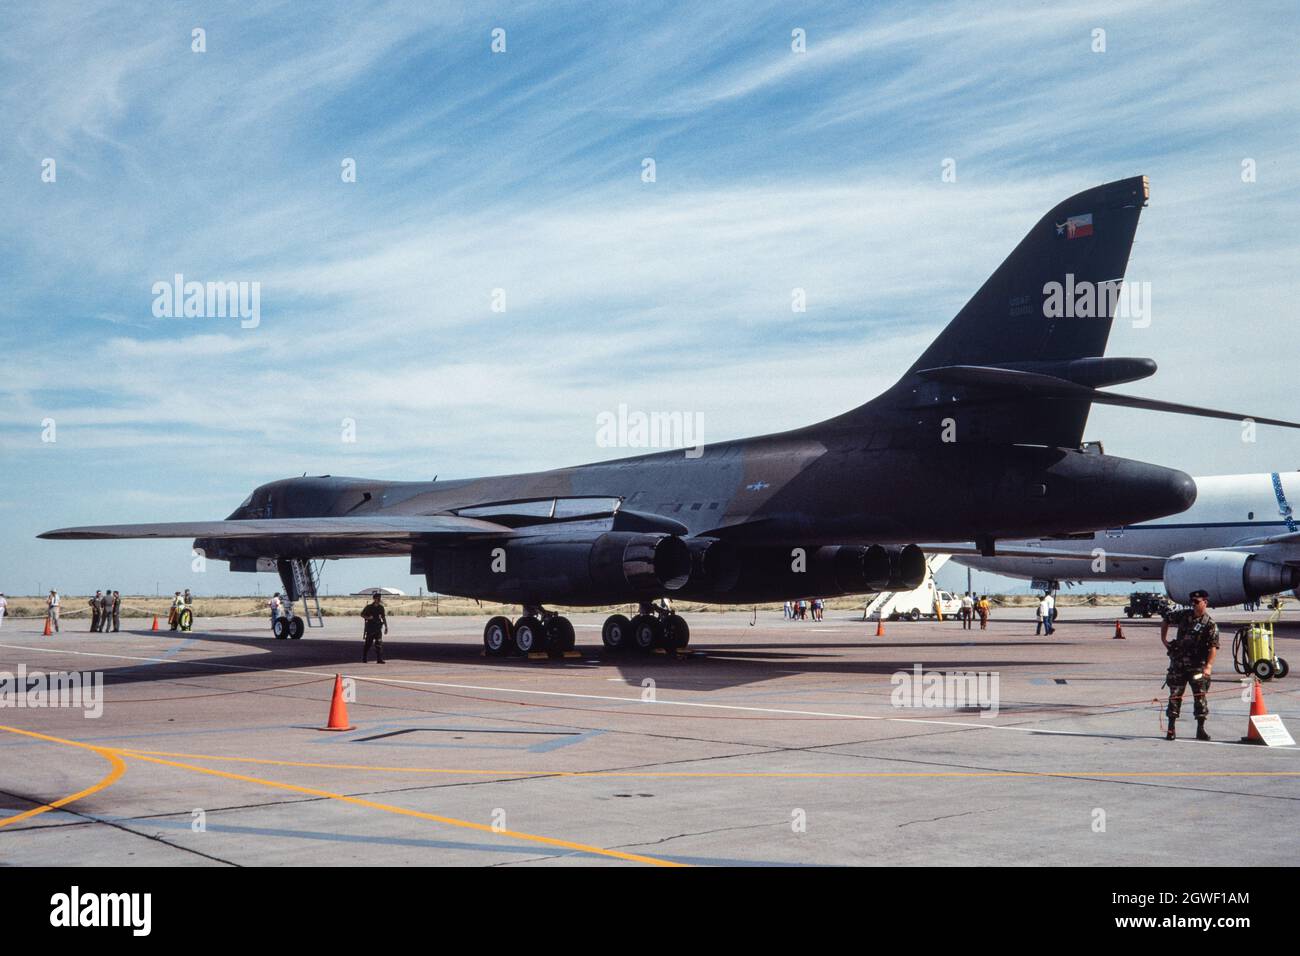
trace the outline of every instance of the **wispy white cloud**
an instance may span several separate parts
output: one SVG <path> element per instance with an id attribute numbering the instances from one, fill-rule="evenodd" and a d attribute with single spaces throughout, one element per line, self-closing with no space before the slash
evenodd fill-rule
<path id="1" fill-rule="evenodd" d="M 1300 175 L 1294 163 L 1296 78 L 1284 43 L 1296 15 L 1283 5 L 1228 11 L 1197 3 L 1175 18 L 1164 4 L 1069 4 L 1040 8 L 681 5 L 670 17 L 629 8 L 535 5 L 498 10 L 396 3 L 353 8 L 78 5 L 0 11 L 0 105 L 9 135 L 0 141 L 0 273 L 8 293 L 0 303 L 0 461 L 8 483 L 61 525 L 68 511 L 96 521 L 84 484 L 133 518 L 201 517 L 233 506 L 254 482 L 310 470 L 425 478 L 541 468 L 616 455 L 595 445 L 595 414 L 619 406 L 701 412 L 708 441 L 797 426 L 855 406 L 892 382 L 1045 209 L 1077 189 L 1138 172 L 1154 179 L 1129 275 L 1152 283 L 1156 313 L 1149 329 L 1115 325 L 1110 352 L 1155 356 L 1161 375 L 1129 390 L 1263 414 L 1292 415 L 1285 333 L 1296 299 Z M 1296 459 L 1300 444 L 1272 431 L 1245 448 L 1230 423 L 1200 429 L 1125 410 L 1096 409 L 1090 431 L 1112 451 L 1201 471 L 1263 470 Z M 153 319 L 151 284 L 179 272 L 191 279 L 260 281 L 263 322 L 252 330 L 231 319 Z M 487 31 L 507 27 L 510 52 L 494 58 Z M 3 530 L 26 533 L 36 516 L 8 511 Z M 189 52 L 192 26 L 208 28 L 208 53 Z M 58 183 L 39 182 L 43 157 L 58 158 Z M 790 52 L 790 29 L 807 29 L 808 53 Z M 957 159 L 958 182 L 939 182 L 942 158 Z M 1090 52 L 1092 27 L 1107 29 L 1107 53 Z M 41 420 L 58 421 L 58 443 L 41 443 Z M 340 181 L 342 158 L 357 159 L 358 182 Z M 790 312 L 792 288 L 806 289 L 808 312 Z M 1240 181 L 1244 157 L 1258 161 L 1258 183 Z M 639 181 L 645 156 L 657 160 L 658 182 Z M 342 442 L 342 419 L 356 419 L 357 442 Z M 506 290 L 507 312 L 490 311 L 495 288 Z"/>

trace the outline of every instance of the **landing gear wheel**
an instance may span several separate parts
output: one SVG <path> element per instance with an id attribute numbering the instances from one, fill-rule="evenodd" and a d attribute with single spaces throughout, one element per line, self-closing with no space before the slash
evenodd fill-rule
<path id="1" fill-rule="evenodd" d="M 305 628 L 304 619 L 296 615 L 290 620 L 288 630 L 289 638 L 295 640 L 301 639 Z"/>
<path id="2" fill-rule="evenodd" d="M 525 656 L 534 652 L 543 652 L 546 648 L 546 637 L 542 623 L 536 616 L 524 616 L 514 623 L 513 641 L 516 651 Z"/>
<path id="3" fill-rule="evenodd" d="M 576 642 L 576 636 L 572 623 L 566 618 L 562 616 L 555 616 L 545 622 L 544 630 L 548 647 L 556 651 L 565 652 L 573 649 Z"/>
<path id="4" fill-rule="evenodd" d="M 512 628 L 510 620 L 503 616 L 497 616 L 490 619 L 485 626 L 483 640 L 485 651 L 490 656 L 503 656 L 509 652 L 512 639 Z"/>
<path id="5" fill-rule="evenodd" d="M 1289 673 L 1289 666 L 1285 659 L 1278 657 L 1275 662 L 1276 664 L 1276 678 L 1281 679 L 1286 677 Z"/>
<path id="6" fill-rule="evenodd" d="M 281 640 L 288 638 L 288 629 L 289 623 L 288 619 L 282 617 L 276 619 L 273 623 L 272 628 L 275 639 Z"/>
<path id="7" fill-rule="evenodd" d="M 1273 677 L 1275 669 L 1272 661 L 1266 659 L 1262 659 L 1255 662 L 1252 668 L 1254 674 L 1262 681 L 1267 681 Z"/>
<path id="8" fill-rule="evenodd" d="M 663 640 L 664 628 L 658 618 L 652 615 L 638 615 L 631 620 L 632 636 L 632 646 L 641 653 L 649 653 L 656 647 L 660 646 Z"/>
<path id="9" fill-rule="evenodd" d="M 625 650 L 630 646 L 632 629 L 630 620 L 625 616 L 618 613 L 607 618 L 602 628 L 602 641 L 606 649 L 613 652 L 617 652 Z"/>
<path id="10" fill-rule="evenodd" d="M 688 646 L 690 635 L 689 625 L 684 618 L 676 614 L 670 614 L 662 623 L 664 638 L 664 645 L 669 649 L 680 649 Z"/>

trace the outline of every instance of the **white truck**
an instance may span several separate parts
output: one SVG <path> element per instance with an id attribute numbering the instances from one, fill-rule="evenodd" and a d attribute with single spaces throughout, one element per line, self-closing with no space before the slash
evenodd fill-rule
<path id="1" fill-rule="evenodd" d="M 932 580 L 913 590 L 896 593 L 892 601 L 888 602 L 886 612 L 890 620 L 908 619 L 914 621 L 924 618 L 935 618 L 941 613 L 944 619 L 958 617 L 961 605 L 961 597 L 948 591 L 937 589 Z"/>
<path id="2" fill-rule="evenodd" d="M 914 589 L 906 591 L 880 593 L 866 606 L 864 619 L 917 620 L 924 618 L 934 618 L 940 614 L 946 619 L 958 616 L 961 604 L 960 596 L 937 587 L 934 578 L 934 572 L 947 561 L 949 555 L 931 555 L 927 561 L 927 575 L 921 585 Z"/>

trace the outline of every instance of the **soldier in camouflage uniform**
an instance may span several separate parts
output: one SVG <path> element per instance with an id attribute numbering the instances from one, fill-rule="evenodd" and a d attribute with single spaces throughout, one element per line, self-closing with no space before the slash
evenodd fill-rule
<path id="1" fill-rule="evenodd" d="M 1197 721 L 1197 740 L 1210 740 L 1203 726 L 1208 715 L 1207 697 L 1213 664 L 1219 645 L 1219 637 L 1217 625 L 1207 612 L 1208 591 L 1198 590 L 1190 593 L 1191 609 L 1174 612 L 1166 617 L 1161 628 L 1161 640 L 1167 649 L 1170 660 L 1166 681 L 1170 691 L 1167 706 L 1168 727 L 1166 739 L 1175 740 L 1175 722 L 1179 716 L 1185 687 L 1190 682 L 1194 696 L 1194 715 Z M 1176 635 L 1173 641 L 1166 639 L 1170 625 L 1177 626 Z"/>

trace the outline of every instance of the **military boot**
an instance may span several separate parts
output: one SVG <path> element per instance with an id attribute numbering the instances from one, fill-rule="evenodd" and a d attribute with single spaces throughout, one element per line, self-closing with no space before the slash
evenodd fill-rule
<path id="1" fill-rule="evenodd" d="M 1197 720 L 1197 725 L 1196 740 L 1208 741 L 1212 739 L 1205 730 L 1204 722 L 1205 723 L 1204 717 Z"/>
<path id="2" fill-rule="evenodd" d="M 1166 735 L 1166 740 L 1176 740 L 1175 723 L 1175 719 L 1170 717 Z"/>

